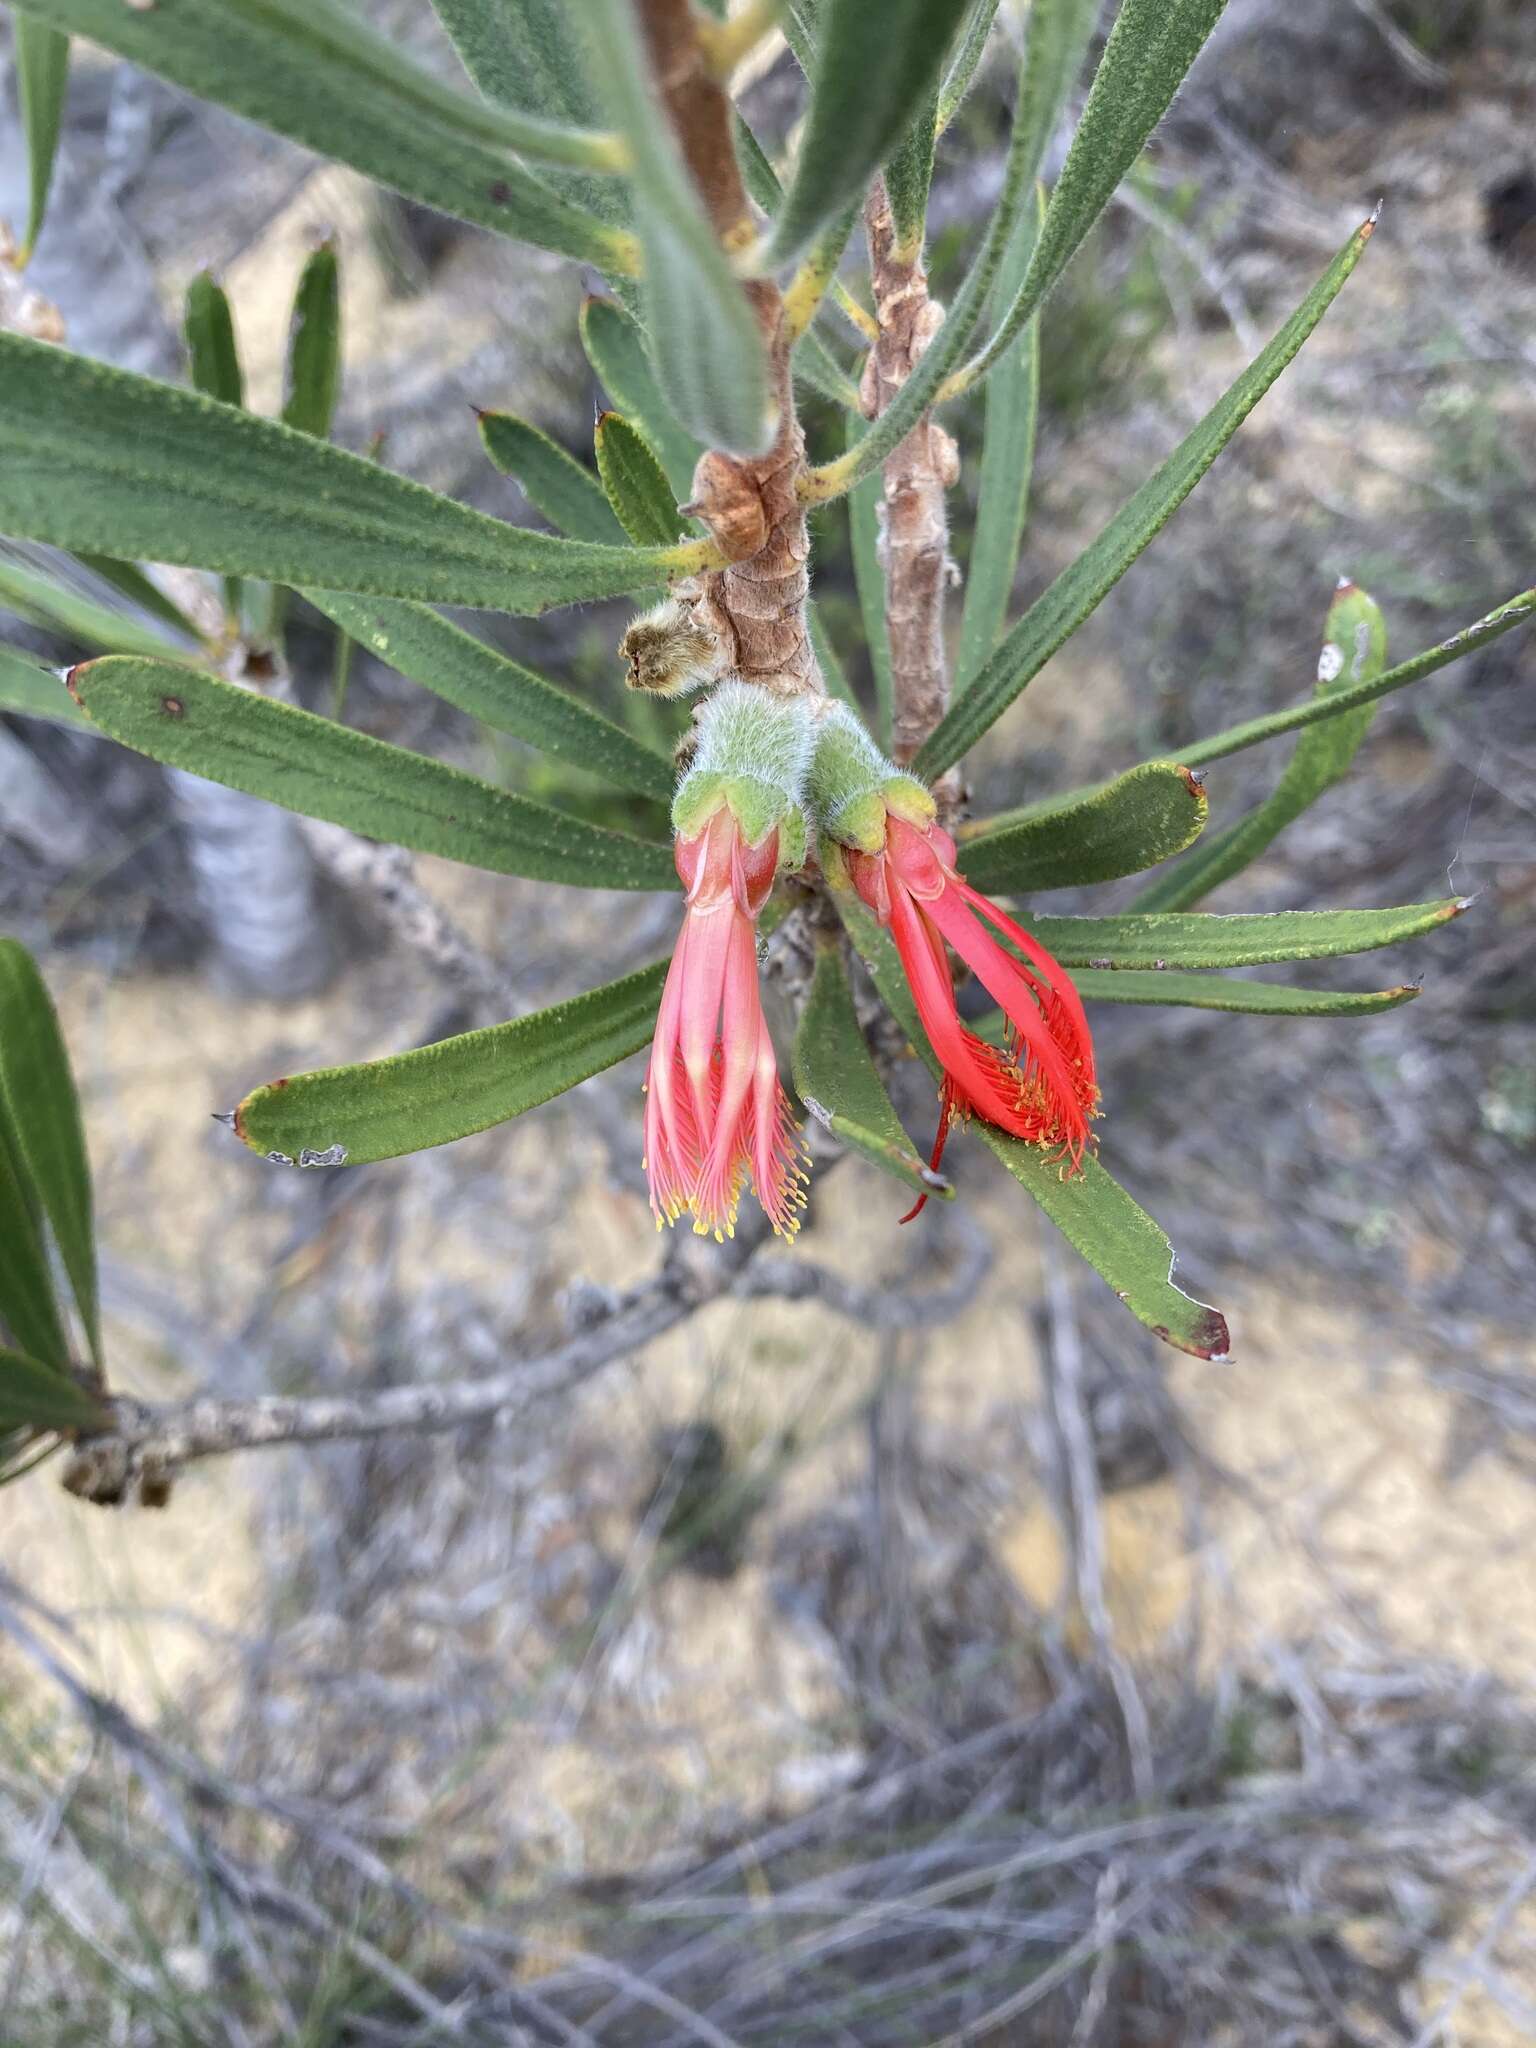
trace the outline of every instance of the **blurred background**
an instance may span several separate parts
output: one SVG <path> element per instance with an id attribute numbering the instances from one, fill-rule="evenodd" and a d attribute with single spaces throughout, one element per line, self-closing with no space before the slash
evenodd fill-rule
<path id="1" fill-rule="evenodd" d="M 735 1264 L 719 1297 L 601 1370 L 561 1372 L 498 1427 L 211 1461 L 185 1473 L 164 1513 L 72 1502 L 46 1466 L 0 1499 L 0 2041 L 24 2044 L 684 2043 L 1447 2044 L 1486 2048 L 1536 2039 L 1536 688 L 1536 641 L 1517 633 L 1384 704 L 1352 774 L 1211 905 L 1230 910 L 1474 900 L 1436 936 L 1308 978 L 1363 989 L 1423 976 L 1417 1002 L 1359 1022 L 1097 1007 L 1103 1158 L 1173 1235 L 1184 1285 L 1228 1312 L 1236 1363 L 1197 1364 L 1147 1336 L 970 1145 L 950 1150 L 962 1197 L 898 1233 L 899 1193 L 856 1158 L 825 1174 L 798 1251 Z M 1380 197 L 1379 236 L 1325 325 L 1191 501 L 973 760 L 978 807 L 1030 801 L 1307 694 L 1333 584 L 1349 574 L 1383 605 L 1398 659 L 1531 584 L 1536 534 L 1536 10 L 1515 0 L 1233 0 L 1173 115 L 1045 314 L 1039 459 L 1016 602 L 1041 590 L 1207 407 Z M 146 1396 L 354 1390 L 538 1365 L 649 1282 L 661 1255 L 643 1193 L 637 1061 L 518 1123 L 435 1153 L 339 1175 L 267 1172 L 209 1118 L 273 1073 L 375 1056 L 559 998 L 667 951 L 676 904 L 527 885 L 425 860 L 360 873 L 326 832 L 41 721 L 0 717 L 0 925 L 35 948 L 61 1007 L 81 1085 L 97 1184 L 114 1381 Z M 251 405 L 277 411 L 293 285 L 321 238 L 340 252 L 346 348 L 339 440 L 507 518 L 534 515 L 480 451 L 472 406 L 515 409 L 586 455 L 596 393 L 577 341 L 575 268 L 425 212 L 92 51 L 78 51 L 50 220 L 26 276 L 80 350 L 179 380 L 181 295 L 209 267 L 231 294 Z M 358 653 L 344 699 L 349 723 L 578 809 L 598 796 Z M 942 297 L 998 187 L 1016 12 L 1006 0 L 992 63 L 940 153 L 932 261 Z M 500 643 L 622 715 L 622 607 L 497 622 Z M 1209 770 L 1213 824 L 1237 817 L 1274 784 L 1285 742 Z M 301 701 L 334 704 L 330 629 L 296 606 L 289 641 Z M 26 166 L 1 26 L 0 219 L 25 216 Z M 833 633 L 858 668 L 845 531 L 828 520 L 819 565 Z M 760 130 L 783 136 L 798 105 L 792 66 L 772 60 L 749 89 Z M 418 899 L 444 907 L 466 942 L 452 978 L 408 936 Z M 424 4 L 369 11 L 453 76 Z M 71 648 L 6 599 L 0 638 L 62 660 Z M 1123 907 L 1130 885 L 1049 897 L 1052 911 Z M 687 1239 L 664 1251 L 680 1285 L 722 1256 Z M 933 1095 L 919 1073 L 902 1100 L 926 1143 Z M 981 410 L 957 423 L 973 497 Z M 45 558 L 0 540 L 0 571 Z"/>

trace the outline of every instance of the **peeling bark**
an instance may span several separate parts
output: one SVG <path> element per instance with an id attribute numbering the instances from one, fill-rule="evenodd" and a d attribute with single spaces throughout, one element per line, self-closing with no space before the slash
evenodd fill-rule
<path id="1" fill-rule="evenodd" d="M 894 755 L 902 765 L 911 760 L 946 710 L 949 687 L 943 633 L 944 598 L 949 579 L 948 532 L 944 494 L 958 479 L 958 453 L 952 438 L 927 413 L 884 464 L 884 554 L 894 702 Z M 930 297 L 921 255 L 907 262 L 897 255 L 894 225 L 883 180 L 875 181 L 866 204 L 865 216 L 879 335 L 865 367 L 860 395 L 867 418 L 876 418 L 888 408 L 942 324 L 944 312 Z"/>
<path id="2" fill-rule="evenodd" d="M 759 458 L 740 458 L 717 451 L 706 452 L 695 474 L 690 510 L 700 516 L 728 558 L 728 565 L 701 578 L 692 602 L 700 624 L 717 636 L 741 678 L 784 695 L 824 694 L 825 685 L 809 639 L 807 620 L 809 532 L 795 486 L 804 469 L 804 440 L 794 405 L 782 294 L 771 280 L 743 284 L 764 336 L 780 427 L 772 447 Z M 682 152 L 711 222 L 728 249 L 739 249 L 756 231 L 735 155 L 730 98 L 710 68 L 689 0 L 637 0 L 637 11 L 657 84 Z"/>

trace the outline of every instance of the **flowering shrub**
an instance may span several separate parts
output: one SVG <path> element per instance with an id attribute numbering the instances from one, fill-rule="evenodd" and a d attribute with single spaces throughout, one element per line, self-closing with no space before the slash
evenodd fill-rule
<path id="1" fill-rule="evenodd" d="M 510 1118 L 651 1044 L 643 1145 L 655 1217 L 724 1237 L 749 1186 L 776 1232 L 792 1237 L 807 1195 L 806 1115 L 893 1175 L 917 1201 L 954 1192 L 939 1170 L 946 1132 L 963 1119 L 1145 1325 L 1201 1357 L 1227 1354 L 1224 1320 L 1173 1285 L 1168 1239 L 1110 1176 L 1114 1080 L 1097 1072 L 1085 1004 L 1158 1000 L 1346 1018 L 1409 1000 L 1406 986 L 1364 996 L 1224 979 L 1221 969 L 1355 953 L 1428 932 L 1466 906 L 1453 900 L 1386 909 L 1218 917 L 1194 907 L 1347 770 L 1377 701 L 1530 617 L 1529 591 L 1423 654 L 1389 667 L 1379 609 L 1351 584 L 1332 599 L 1314 695 L 1090 787 L 974 818 L 962 762 L 1158 533 L 1326 314 L 1372 237 L 1367 218 L 1258 356 L 1089 546 L 1010 623 L 1033 440 L 1039 310 L 1169 106 L 1224 0 L 1123 0 L 1050 192 L 1037 180 L 1094 38 L 1092 0 L 1032 0 L 1001 187 L 947 310 L 929 296 L 923 252 L 932 158 L 989 45 L 999 0 L 748 0 L 732 12 L 683 0 L 436 0 L 472 89 L 447 87 L 334 0 L 26 0 L 14 16 L 39 234 L 75 35 L 437 208 L 594 268 L 609 282 L 582 313 L 582 348 L 608 395 L 589 468 L 504 411 L 481 415 L 483 444 L 553 531 L 490 519 L 329 443 L 339 357 L 335 259 L 320 251 L 301 281 L 283 420 L 246 411 L 227 304 L 209 277 L 188 299 L 189 391 L 73 356 L 44 321 L 0 337 L 0 531 L 102 561 L 144 619 L 82 618 L 37 578 L 27 601 L 81 643 L 67 686 L 15 650 L 0 649 L 0 708 L 73 722 L 161 761 L 373 839 L 564 887 L 685 891 L 674 956 L 553 1009 L 380 1061 L 289 1077 L 249 1093 L 228 1120 L 251 1150 L 278 1165 L 344 1167 L 442 1144 Z M 34 1115 L 40 1071 L 69 1099 L 36 975 L 13 961 L 0 1078 L 13 1172 L 8 1371 L 19 1440 L 81 1422 L 73 1358 L 43 1247 L 51 1232 L 94 1331 L 84 1154 Z M 604 825 L 359 733 L 294 703 L 281 640 L 286 589 L 402 674 L 491 726 L 604 779 L 614 794 Z M 644 598 L 620 650 L 635 695 L 695 699 L 681 759 L 443 617 L 443 605 L 521 614 L 625 594 Z M 853 688 L 812 588 L 808 512 L 846 506 L 873 692 Z M 762 149 L 730 96 L 742 60 L 781 32 L 808 80 L 804 116 L 784 162 Z M 949 632 L 948 494 L 959 473 L 946 407 L 974 393 L 986 398 L 981 494 L 957 636 Z M 1194 847 L 1208 819 L 1200 766 L 1285 733 L 1300 736 L 1273 800 Z M 891 1107 L 871 1021 L 878 995 L 939 1087 L 938 1143 L 926 1164 Z M 812 959 L 785 1087 L 759 999 L 759 938 Z M 998 903 L 1169 864 L 1128 914 L 1063 918 Z M 144 562 L 208 571 L 215 623 L 178 608 Z M 798 399 L 810 390 L 847 430 L 809 452 Z M 973 976 L 998 1010 L 963 1020 L 956 975 Z M 862 219 L 868 267 L 847 252 Z M 670 800 L 674 843 L 654 829 Z"/>

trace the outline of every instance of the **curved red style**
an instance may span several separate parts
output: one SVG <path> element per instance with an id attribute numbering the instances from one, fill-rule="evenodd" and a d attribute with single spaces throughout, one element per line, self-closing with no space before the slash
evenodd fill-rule
<path id="1" fill-rule="evenodd" d="M 1089 1027 L 1078 992 L 1064 970 L 1024 929 L 958 874 L 954 839 L 936 824 L 918 825 L 888 809 L 885 849 L 875 854 L 846 849 L 848 869 L 857 892 L 894 938 L 925 1031 L 944 1070 L 943 1111 L 933 1162 L 937 1167 L 951 1121 L 973 1113 L 1025 1142 L 1059 1149 L 1066 1174 L 1080 1171 L 1091 1140 L 1089 1125 L 1099 1101 Z M 946 941 L 997 1002 L 1008 1020 L 1008 1044 L 1000 1050 L 967 1029 L 959 1016 Z"/>

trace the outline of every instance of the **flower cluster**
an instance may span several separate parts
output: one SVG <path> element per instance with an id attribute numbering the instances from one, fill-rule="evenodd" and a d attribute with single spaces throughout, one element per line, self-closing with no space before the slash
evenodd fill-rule
<path id="1" fill-rule="evenodd" d="M 677 867 L 687 892 L 684 920 L 663 995 L 647 1082 L 646 1163 L 657 1226 L 689 1213 L 698 1232 L 729 1235 L 748 1180 L 777 1232 L 793 1237 L 804 1200 L 807 1170 L 760 1002 L 755 927 L 779 871 L 803 867 L 813 847 L 830 884 L 852 890 L 892 935 L 926 1036 L 943 1071 L 936 1167 L 952 1121 L 974 1114 L 1023 1141 L 1053 1149 L 1068 1174 L 1081 1169 L 1099 1099 L 1084 1007 L 1069 977 L 1028 932 L 965 880 L 931 792 L 884 757 L 851 710 L 826 700 L 779 699 L 737 681 L 717 689 L 699 715 L 699 749 L 673 803 Z M 1002 1010 L 1007 1025 L 1003 1046 L 987 1043 L 961 1021 L 949 958 L 951 948 Z"/>

